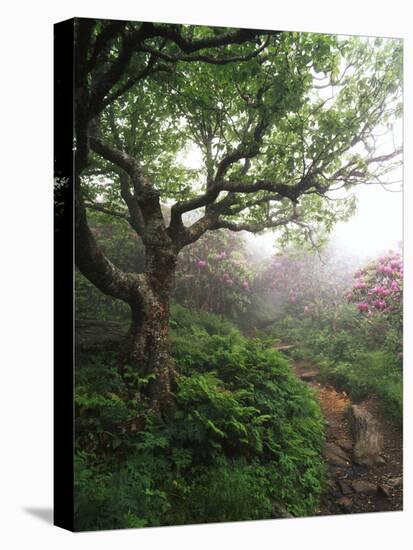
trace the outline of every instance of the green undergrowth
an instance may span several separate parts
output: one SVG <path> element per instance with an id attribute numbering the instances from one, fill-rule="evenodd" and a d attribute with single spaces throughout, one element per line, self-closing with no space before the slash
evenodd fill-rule
<path id="1" fill-rule="evenodd" d="M 353 400 L 358 401 L 373 395 L 377 397 L 386 413 L 400 423 L 402 421 L 403 409 L 402 395 L 403 395 L 401 364 L 392 354 L 384 351 L 363 352 L 351 362 L 340 361 L 336 362 L 326 359 L 319 361 L 320 370 L 323 379 L 338 388 L 346 391 L 351 394 Z"/>
<path id="2" fill-rule="evenodd" d="M 396 339 L 389 329 L 386 336 L 373 337 L 367 332 L 357 328 L 351 320 L 347 320 L 344 312 L 337 327 L 333 330 L 331 325 L 319 327 L 310 319 L 298 319 L 288 316 L 273 326 L 271 336 L 295 345 L 290 352 L 293 358 L 304 360 L 311 364 L 315 364 L 320 368 L 321 380 L 349 393 L 355 402 L 371 396 L 376 397 L 385 413 L 399 423 L 402 423 L 403 407 L 403 375 L 402 362 L 395 351 L 392 351 L 392 342 Z"/>
<path id="3" fill-rule="evenodd" d="M 262 519 L 274 517 L 274 510 L 281 505 L 294 516 L 305 516 L 314 513 L 324 481 L 324 463 L 322 457 L 324 426 L 319 408 L 310 390 L 292 374 L 289 362 L 264 339 L 247 339 L 230 323 L 211 314 L 195 313 L 174 305 L 171 323 L 172 352 L 178 373 L 175 394 L 177 407 L 172 417 L 164 418 L 152 415 L 140 408 L 139 392 L 149 381 L 128 370 L 122 378 L 113 365 L 115 360 L 108 356 L 95 356 L 77 373 L 76 382 L 76 453 L 75 502 L 76 529 L 84 530 Z"/>

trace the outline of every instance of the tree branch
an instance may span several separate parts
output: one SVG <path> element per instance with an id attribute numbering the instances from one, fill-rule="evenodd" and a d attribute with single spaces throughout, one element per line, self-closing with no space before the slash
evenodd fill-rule
<path id="1" fill-rule="evenodd" d="M 85 208 L 89 209 L 103 213 L 117 218 L 122 219 L 130 223 L 130 219 L 125 211 L 121 211 L 115 210 L 102 203 L 85 203 Z"/>
<path id="2" fill-rule="evenodd" d="M 219 220 L 215 223 L 210 226 L 209 229 L 213 230 L 225 228 L 236 232 L 242 231 L 246 231 L 252 233 L 257 233 L 261 232 L 265 229 L 276 228 L 282 226 L 284 226 L 297 220 L 297 213 L 293 212 L 288 216 L 281 218 L 271 219 L 266 222 L 262 223 L 255 223 L 241 222 L 237 223 L 226 220 Z"/>
<path id="3" fill-rule="evenodd" d="M 95 65 L 99 56 L 110 43 L 112 41 L 121 34 L 122 30 L 124 30 L 126 25 L 124 21 L 109 21 L 99 34 L 96 39 L 93 45 L 93 49 L 89 59 L 87 63 L 88 70 L 92 70 Z"/>
<path id="4" fill-rule="evenodd" d="M 89 136 L 89 140 L 91 148 L 102 157 L 114 164 L 126 172 L 131 178 L 135 189 L 138 194 L 143 194 L 145 190 L 149 185 L 149 183 L 140 166 L 140 165 L 136 159 L 130 155 L 111 146 L 96 136 Z"/>
<path id="5" fill-rule="evenodd" d="M 219 57 L 209 56 L 200 54 L 196 55 L 170 54 L 163 52 L 149 46 L 143 46 L 140 51 L 150 53 L 168 62 L 175 63 L 179 61 L 190 62 L 202 62 L 210 64 L 222 65 L 231 63 L 248 61 L 256 57 L 268 46 L 270 39 L 268 36 L 264 43 L 257 49 L 243 56 L 241 55 L 237 56 Z"/>
<path id="6" fill-rule="evenodd" d="M 207 38 L 195 40 L 188 40 L 182 36 L 178 30 L 178 26 L 167 25 L 169 26 L 153 26 L 155 35 L 167 38 L 173 42 L 186 54 L 190 54 L 202 49 L 209 48 L 213 48 L 233 44 L 241 44 L 255 39 L 260 35 L 277 35 L 282 31 L 243 29 L 238 29 L 215 36 Z"/>
<path id="7" fill-rule="evenodd" d="M 141 80 L 157 72 L 171 72 L 172 68 L 165 65 L 155 65 L 156 61 L 155 57 L 151 57 L 146 67 L 140 71 L 135 75 L 131 77 L 121 86 L 117 90 L 112 93 L 107 95 L 106 99 L 103 100 L 102 105 L 102 109 L 113 102 Z"/>
<path id="8" fill-rule="evenodd" d="M 131 225 L 138 234 L 143 234 L 145 225 L 143 216 L 137 199 L 135 195 L 130 192 L 130 188 L 128 176 L 126 173 L 121 173 L 119 177 L 120 177 L 120 183 L 121 195 L 127 206 L 129 211 L 130 216 L 129 220 Z"/>
<path id="9" fill-rule="evenodd" d="M 76 264 L 81 273 L 99 289 L 106 294 L 131 304 L 139 305 L 140 298 L 139 287 L 139 275 L 124 272 L 115 266 L 103 253 L 98 246 L 87 222 L 86 209 L 84 205 L 80 187 L 80 176 L 76 177 L 76 201 L 75 210 L 76 214 L 75 227 L 75 258 Z"/>

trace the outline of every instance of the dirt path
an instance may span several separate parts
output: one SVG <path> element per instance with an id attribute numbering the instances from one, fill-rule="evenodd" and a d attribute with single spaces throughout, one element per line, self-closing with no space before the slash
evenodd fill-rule
<path id="1" fill-rule="evenodd" d="M 343 392 L 336 391 L 333 387 L 322 385 L 317 379 L 319 373 L 315 367 L 296 360 L 294 364 L 294 373 L 315 390 L 327 424 L 325 454 L 328 480 L 327 489 L 320 502 L 316 515 L 330 515 L 335 514 L 403 510 L 402 461 L 402 433 L 394 423 L 384 416 L 377 401 L 371 398 L 358 404 L 373 415 L 384 438 L 384 446 L 380 456 L 381 464 L 369 467 L 356 464 L 353 460 L 354 441 L 349 426 L 346 413 L 352 403 L 348 395 Z"/>

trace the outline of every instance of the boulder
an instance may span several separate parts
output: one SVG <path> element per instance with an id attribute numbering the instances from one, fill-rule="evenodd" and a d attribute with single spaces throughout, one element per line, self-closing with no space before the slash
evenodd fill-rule
<path id="1" fill-rule="evenodd" d="M 325 448 L 325 457 L 328 463 L 332 465 L 339 466 L 348 466 L 350 462 L 350 458 L 348 454 L 344 451 L 339 446 L 334 443 L 330 442 L 331 443 L 326 443 Z"/>
<path id="2" fill-rule="evenodd" d="M 373 495 L 377 493 L 377 489 L 378 489 L 377 485 L 367 481 L 361 480 L 357 480 L 352 482 L 352 487 L 355 493 L 362 493 L 368 495 Z"/>
<path id="3" fill-rule="evenodd" d="M 353 443 L 351 440 L 343 439 L 339 439 L 336 443 L 345 451 L 346 451 L 350 452 L 353 448 Z"/>
<path id="4" fill-rule="evenodd" d="M 337 483 L 340 488 L 341 493 L 346 496 L 347 495 L 349 495 L 353 493 L 353 491 L 351 487 L 348 483 L 343 480 L 337 480 Z"/>
<path id="5" fill-rule="evenodd" d="M 370 412 L 358 405 L 351 405 L 350 410 L 349 419 L 355 442 L 353 452 L 354 462 L 361 465 L 372 466 L 383 463 L 383 458 L 379 455 L 382 451 L 384 441 L 377 422 Z"/>

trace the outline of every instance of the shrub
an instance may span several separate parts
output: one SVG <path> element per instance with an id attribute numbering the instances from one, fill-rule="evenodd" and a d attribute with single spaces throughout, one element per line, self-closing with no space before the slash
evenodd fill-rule
<path id="1" fill-rule="evenodd" d="M 135 375 L 132 392 L 130 385 L 102 361 L 84 368 L 77 379 L 77 414 L 76 524 L 78 529 L 95 529 L 134 526 L 167 525 L 211 521 L 245 520 L 271 517 L 274 504 L 281 504 L 294 515 L 308 515 L 314 512 L 324 479 L 324 462 L 322 456 L 324 426 L 319 408 L 310 390 L 292 374 L 290 363 L 265 340 L 247 340 L 229 323 L 210 314 L 189 312 L 177 305 L 173 308 L 172 333 L 172 349 L 180 374 L 177 380 L 176 397 L 177 409 L 173 417 L 166 419 L 140 411 L 136 392 L 145 381 Z M 139 414 L 139 429 L 130 431 L 130 419 Z"/>
<path id="2" fill-rule="evenodd" d="M 379 399 L 386 413 L 398 421 L 402 422 L 402 406 L 403 398 L 401 361 L 396 358 L 394 354 L 382 351 L 360 353 L 353 362 L 341 362 L 335 363 L 330 360 L 325 360 L 320 363 L 321 369 L 324 379 L 337 387 L 350 393 L 353 399 L 360 400 L 373 394 Z"/>

